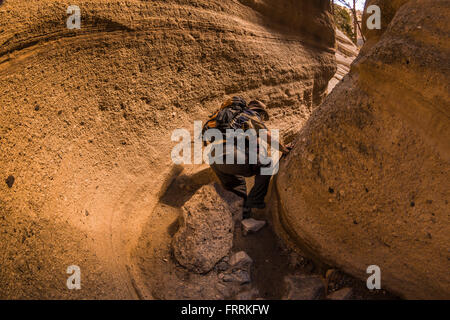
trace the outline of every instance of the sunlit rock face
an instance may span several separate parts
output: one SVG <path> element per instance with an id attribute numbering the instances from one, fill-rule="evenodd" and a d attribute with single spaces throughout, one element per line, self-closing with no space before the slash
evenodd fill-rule
<path id="1" fill-rule="evenodd" d="M 67 30 L 68 7 L 73 1 L 7 0 L 0 7 L 0 146 L 1 152 L 0 179 L 0 298 L 134 298 L 139 280 L 133 276 L 134 266 L 129 253 L 135 246 L 143 224 L 148 220 L 161 192 L 176 172 L 170 157 L 172 131 L 176 128 L 192 129 L 194 120 L 204 120 L 227 96 L 242 95 L 247 99 L 258 98 L 267 103 L 274 120 L 286 123 L 284 119 L 291 120 L 290 129 L 300 125 L 323 100 L 328 82 L 335 72 L 334 37 L 328 0 L 278 1 L 184 0 L 157 1 L 76 0 L 81 12 L 81 29 Z M 78 265 L 82 273 L 82 290 L 69 291 L 66 286 L 67 266 Z"/>
<path id="2" fill-rule="evenodd" d="M 382 31 L 367 32 L 368 42 L 355 62 L 349 75 L 336 87 L 323 104 L 311 117 L 297 138 L 295 148 L 281 167 L 276 187 L 279 194 L 279 211 L 280 233 L 295 246 L 315 254 L 321 259 L 365 280 L 370 276 L 365 271 L 370 264 L 380 266 L 382 288 L 389 289 L 407 298 L 450 298 L 450 268 L 448 245 L 450 241 L 449 203 L 450 199 L 450 149 L 449 48 L 448 44 L 450 3 L 446 1 L 381 1 L 369 1 L 368 5 L 376 3 L 389 14 L 383 18 Z"/>
<path id="3" fill-rule="evenodd" d="M 340 30 L 336 28 L 336 54 L 337 70 L 334 76 L 330 81 L 328 85 L 328 93 L 330 93 L 334 88 L 343 78 L 350 71 L 350 67 L 353 62 L 359 54 L 359 50 L 357 46 Z"/>

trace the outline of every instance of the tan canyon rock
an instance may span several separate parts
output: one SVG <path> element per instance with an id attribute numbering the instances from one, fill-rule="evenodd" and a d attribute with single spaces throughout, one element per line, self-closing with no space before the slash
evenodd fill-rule
<path id="1" fill-rule="evenodd" d="M 0 298 L 137 298 L 136 286 L 140 281 L 130 254 L 162 193 L 179 170 L 170 159 L 172 130 L 179 128 L 193 130 L 193 120 L 203 120 L 220 105 L 225 97 L 239 94 L 248 99 L 257 98 L 267 103 L 274 120 L 290 128 L 299 127 L 323 100 L 328 82 L 335 72 L 334 33 L 327 0 L 280 1 L 192 0 L 149 1 L 87 0 L 75 1 L 81 11 L 81 30 L 66 29 L 67 9 L 71 1 L 9 0 L 0 5 L 0 176 L 3 181 L 0 186 Z M 82 276 L 82 290 L 71 291 L 66 288 L 67 266 L 79 265 Z"/>
<path id="2" fill-rule="evenodd" d="M 450 3 L 446 1 L 411 0 L 407 1 L 381 1 L 368 1 L 379 4 L 384 15 L 382 30 L 367 32 L 368 42 L 353 65 L 350 73 L 334 90 L 312 116 L 297 138 L 295 148 L 281 167 L 277 185 L 280 198 L 278 220 L 281 224 L 280 232 L 295 246 L 314 253 L 321 259 L 365 280 L 370 276 L 365 271 L 370 264 L 380 266 L 382 288 L 389 289 L 407 298 L 450 299 L 450 258 L 448 248 L 450 241 L 450 114 L 449 25 Z"/>

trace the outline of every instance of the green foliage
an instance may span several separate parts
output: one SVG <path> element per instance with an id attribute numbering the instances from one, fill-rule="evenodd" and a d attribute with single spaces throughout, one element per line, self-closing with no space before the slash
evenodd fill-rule
<path id="1" fill-rule="evenodd" d="M 346 34 L 349 39 L 353 41 L 355 36 L 353 29 L 353 27 L 352 18 L 350 14 L 346 9 L 336 4 L 334 6 L 334 17 L 337 28 L 338 28 L 345 34 Z"/>

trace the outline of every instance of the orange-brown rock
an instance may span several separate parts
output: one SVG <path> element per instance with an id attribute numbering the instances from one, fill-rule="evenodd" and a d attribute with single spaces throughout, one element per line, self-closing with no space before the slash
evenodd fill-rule
<path id="1" fill-rule="evenodd" d="M 323 99 L 329 79 L 335 74 L 334 39 L 328 0 L 279 1 L 185 0 L 153 1 L 83 0 L 75 1 L 81 10 L 81 30 L 66 29 L 67 9 L 71 1 L 9 0 L 0 5 L 0 179 L 0 298 L 133 298 L 141 295 L 136 289 L 135 267 L 130 255 L 159 197 L 178 170 L 170 159 L 172 129 L 178 128 L 193 129 L 193 120 L 203 120 L 228 96 L 239 94 L 247 98 L 257 98 L 267 103 L 275 120 L 286 123 L 286 117 L 300 124 Z M 82 290 L 71 291 L 66 288 L 66 268 L 71 265 L 79 265 L 82 276 Z"/>
<path id="2" fill-rule="evenodd" d="M 336 54 L 337 70 L 334 76 L 330 81 L 328 85 L 328 93 L 330 93 L 334 88 L 343 78 L 350 71 L 350 67 L 352 63 L 359 54 L 359 49 L 343 32 L 336 28 Z"/>
<path id="3" fill-rule="evenodd" d="M 378 265 L 381 269 L 381 287 L 389 289 L 407 298 L 450 299 L 450 258 L 448 248 L 450 241 L 449 201 L 450 197 L 450 106 L 449 87 L 450 79 L 448 42 L 450 5 L 448 1 L 411 0 L 407 1 L 368 1 L 379 4 L 384 15 L 382 31 L 367 32 L 368 42 L 355 62 L 349 75 L 336 87 L 323 104 L 312 116 L 297 138 L 295 148 L 281 167 L 278 180 L 280 232 L 295 246 L 311 252 L 329 264 L 336 265 L 364 280 L 370 276 L 365 272 L 369 265 Z"/>

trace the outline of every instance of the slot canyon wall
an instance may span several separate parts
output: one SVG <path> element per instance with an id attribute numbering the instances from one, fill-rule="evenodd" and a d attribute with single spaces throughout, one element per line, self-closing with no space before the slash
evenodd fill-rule
<path id="1" fill-rule="evenodd" d="M 364 280 L 369 277 L 365 269 L 372 264 L 380 267 L 382 288 L 389 289 L 405 298 L 450 299 L 450 258 L 448 248 L 450 241 L 449 205 L 450 195 L 450 103 L 449 25 L 450 5 L 449 1 L 413 0 L 387 1 L 383 0 L 370 1 L 365 5 L 378 4 L 382 11 L 382 30 L 364 30 L 368 39 L 350 72 L 313 114 L 296 139 L 296 146 L 281 167 L 276 186 L 279 196 L 277 220 L 280 234 L 295 247 L 313 253 L 321 260 L 338 267 Z"/>
<path id="2" fill-rule="evenodd" d="M 27 298 L 43 299 L 76 298 L 136 298 L 139 276 L 129 256 L 161 193 L 179 169 L 170 160 L 172 130 L 178 128 L 192 129 L 194 120 L 203 120 L 228 96 L 239 94 L 247 98 L 258 98 L 267 103 L 273 118 L 273 126 L 279 126 L 286 132 L 299 128 L 325 97 L 328 82 L 335 72 L 334 33 L 327 0 L 280 1 L 194 0 L 147 1 L 89 0 L 75 1 L 81 10 L 81 30 L 66 29 L 69 1 L 7 0 L 0 7 L 0 260 L 0 299 Z M 68 290 L 66 268 L 74 264 L 81 268 L 82 290 Z"/>

